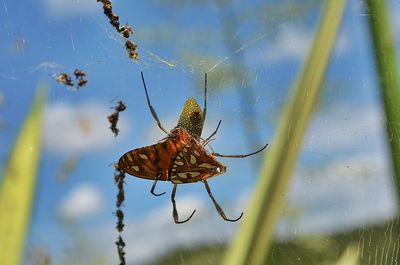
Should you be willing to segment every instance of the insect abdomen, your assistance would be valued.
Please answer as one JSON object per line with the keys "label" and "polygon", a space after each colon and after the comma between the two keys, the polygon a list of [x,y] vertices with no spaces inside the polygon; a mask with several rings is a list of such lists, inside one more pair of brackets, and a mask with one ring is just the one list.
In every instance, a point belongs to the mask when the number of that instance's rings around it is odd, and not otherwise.
{"label": "insect abdomen", "polygon": [[[149,147],[142,147],[144,148],[139,148],[128,152],[123,155],[119,160],[118,165],[119,169],[131,175],[147,179],[156,179],[157,173],[157,168],[148,164],[152,164],[151,163],[150,159],[152,158],[148,153],[146,149]],[[143,160],[150,160],[146,162],[143,162]]]}
{"label": "insect abdomen", "polygon": [[123,171],[131,175],[142,178],[156,180],[163,180],[165,181],[170,180],[170,174],[169,170],[171,169],[174,157],[183,144],[183,143],[174,139],[167,139],[166,141],[156,144],[136,149],[125,153],[120,159],[117,166]]}

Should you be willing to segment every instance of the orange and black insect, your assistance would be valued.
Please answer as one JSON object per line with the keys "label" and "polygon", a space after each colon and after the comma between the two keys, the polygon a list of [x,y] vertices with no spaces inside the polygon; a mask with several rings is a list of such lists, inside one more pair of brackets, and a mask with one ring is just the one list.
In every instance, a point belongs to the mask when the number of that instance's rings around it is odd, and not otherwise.
{"label": "orange and black insect", "polygon": [[173,216],[175,223],[185,223],[192,217],[196,210],[184,221],[179,221],[175,200],[176,189],[178,184],[192,183],[200,181],[204,183],[206,189],[208,194],[220,215],[224,220],[234,222],[238,220],[242,217],[243,213],[236,219],[228,219],[225,214],[213,196],[206,179],[222,174],[226,172],[226,167],[216,160],[216,157],[220,157],[241,158],[253,155],[260,152],[266,148],[268,144],[259,150],[248,154],[240,155],[225,155],[213,152],[211,153],[206,150],[205,146],[217,132],[221,122],[219,122],[215,131],[208,138],[202,139],[201,135],[207,110],[207,104],[206,100],[207,92],[207,74],[205,74],[204,105],[203,110],[193,98],[189,98],[186,102],[180,116],[177,126],[169,132],[163,127],[150,101],[142,71],[141,76],[149,108],[160,129],[168,135],[156,144],[132,150],[126,153],[120,158],[116,168],[133,176],[146,179],[155,180],[150,191],[153,195],[158,196],[165,194],[165,192],[159,194],[155,193],[155,188],[158,181],[171,181],[174,185],[171,195],[171,199],[173,206]]}

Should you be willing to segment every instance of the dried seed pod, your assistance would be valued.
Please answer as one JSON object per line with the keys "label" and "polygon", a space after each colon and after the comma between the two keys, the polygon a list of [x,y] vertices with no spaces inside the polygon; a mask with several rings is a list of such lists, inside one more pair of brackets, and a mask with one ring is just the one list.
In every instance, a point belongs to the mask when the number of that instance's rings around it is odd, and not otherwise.
{"label": "dried seed pod", "polygon": [[114,136],[117,136],[119,132],[119,128],[118,130],[117,125],[119,118],[119,113],[125,110],[126,109],[126,105],[121,101],[120,100],[115,108],[114,106],[115,112],[113,113],[107,117],[111,125],[110,126],[111,131],[114,133]]}
{"label": "dried seed pod", "polygon": [[57,76],[58,75],[54,76],[56,80],[56,81],[62,84],[73,87],[74,85],[74,84],[71,78],[68,74],[64,73],[61,73]]}

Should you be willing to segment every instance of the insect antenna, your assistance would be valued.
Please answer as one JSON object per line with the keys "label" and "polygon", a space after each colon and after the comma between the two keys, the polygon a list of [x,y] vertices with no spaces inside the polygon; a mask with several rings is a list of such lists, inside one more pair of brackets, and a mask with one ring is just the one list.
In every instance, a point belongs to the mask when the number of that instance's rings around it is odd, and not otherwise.
{"label": "insect antenna", "polygon": [[173,190],[171,194],[171,199],[173,206],[173,217],[176,224],[181,224],[186,222],[190,220],[196,211],[196,208],[187,219],[183,221],[179,221],[178,213],[176,208],[175,197],[177,185],[178,184],[174,184]]}
{"label": "insect antenna", "polygon": [[148,94],[147,88],[145,82],[143,73],[141,70],[141,76],[145,91],[148,105],[150,110],[152,114],[152,115],[156,121],[159,128],[165,132],[167,135],[168,133],[168,131],[162,126],[160,121],[157,115],[155,110],[151,104]]}
{"label": "insect antenna", "polygon": [[158,180],[155,180],[151,188],[150,193],[154,195],[155,196],[160,196],[166,193],[166,192],[159,193],[159,194],[154,192],[155,190],[156,185]]}
{"label": "insect antenna", "polygon": [[234,222],[238,221],[243,216],[243,212],[241,213],[239,217],[235,219],[231,219],[227,218],[225,214],[220,206],[217,202],[212,194],[211,190],[208,184],[207,180],[203,180],[203,184],[204,183],[209,196],[211,199],[219,214],[225,221]]}
{"label": "insect antenna", "polygon": [[214,132],[208,137],[203,141],[203,146],[207,145],[211,140],[211,139],[217,132],[219,128],[222,121],[223,120],[220,120]]}
{"label": "insect antenna", "polygon": [[251,156],[260,152],[264,150],[268,145],[268,142],[265,146],[258,150],[254,152],[248,154],[232,155],[227,155],[216,153],[212,153],[213,156],[223,157],[230,158],[244,158],[250,156]]}

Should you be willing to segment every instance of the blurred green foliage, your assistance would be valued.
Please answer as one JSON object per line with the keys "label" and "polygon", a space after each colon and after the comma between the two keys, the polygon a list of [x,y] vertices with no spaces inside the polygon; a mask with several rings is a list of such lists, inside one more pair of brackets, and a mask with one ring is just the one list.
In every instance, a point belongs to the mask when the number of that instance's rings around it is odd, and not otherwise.
{"label": "blurred green foliage", "polygon": [[17,265],[21,263],[25,243],[26,235],[30,220],[31,210],[34,198],[39,160],[40,158],[42,130],[42,111],[46,98],[46,90],[43,85],[39,85],[33,105],[26,117],[9,157],[2,180],[0,184],[0,265]]}
{"label": "blurred green foliage", "polygon": [[[285,265],[289,264],[304,265],[316,264],[319,265],[327,265],[342,264],[351,265],[348,263],[337,263],[340,258],[347,256],[348,246],[354,250],[356,249],[359,256],[359,260],[358,265],[384,264],[391,265],[399,264],[400,230],[400,218],[387,221],[381,225],[371,225],[371,226],[340,233],[333,233],[332,235],[310,236],[294,238],[286,241],[275,241],[272,245],[269,256],[265,264],[272,265]],[[147,263],[146,265],[169,265],[176,264],[195,265],[199,264],[206,265],[220,265],[228,245],[222,244],[217,244],[186,248],[181,248],[171,252],[155,261]]]}
{"label": "blurred green foliage", "polygon": [[388,11],[387,2],[383,0],[368,0],[366,2],[369,13],[370,30],[372,35],[372,40],[375,48],[374,53],[376,61],[376,66],[380,83],[382,103],[384,107],[386,118],[387,141],[391,150],[392,163],[396,178],[398,199],[400,199],[400,86],[399,73],[396,60],[396,50],[394,34],[390,26]]}
{"label": "blurred green foliage", "polygon": [[314,38],[314,41],[302,72],[299,76],[289,100],[282,113],[274,140],[271,144],[262,164],[259,179],[250,202],[246,217],[241,224],[236,237],[227,253],[223,265],[236,265],[251,264],[260,265],[264,264],[275,233],[275,225],[282,212],[293,169],[296,163],[298,153],[301,147],[303,139],[315,107],[319,101],[319,96],[330,56],[341,20],[346,0],[327,2]]}

